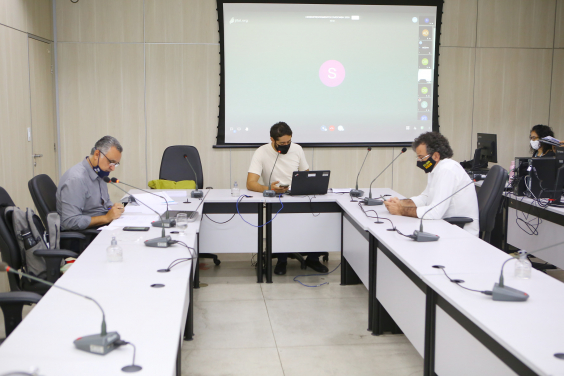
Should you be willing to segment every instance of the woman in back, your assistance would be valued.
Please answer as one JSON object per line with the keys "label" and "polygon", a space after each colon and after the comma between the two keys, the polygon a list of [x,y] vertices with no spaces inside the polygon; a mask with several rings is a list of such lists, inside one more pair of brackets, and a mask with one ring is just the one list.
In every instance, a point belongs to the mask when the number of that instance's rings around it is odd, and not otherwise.
{"label": "woman in back", "polygon": [[546,125],[539,125],[534,125],[530,132],[530,144],[532,153],[532,157],[552,157],[556,156],[552,145],[542,142],[542,138],[549,136],[554,137],[554,133],[550,127]]}

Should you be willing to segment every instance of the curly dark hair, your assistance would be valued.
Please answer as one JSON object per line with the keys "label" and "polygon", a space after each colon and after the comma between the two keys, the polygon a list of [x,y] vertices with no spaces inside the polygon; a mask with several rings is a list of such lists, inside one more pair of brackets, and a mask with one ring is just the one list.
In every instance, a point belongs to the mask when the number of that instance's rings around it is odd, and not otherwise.
{"label": "curly dark hair", "polygon": [[[534,131],[538,136],[541,143],[541,147],[544,152],[545,148],[551,148],[551,145],[545,143],[540,140],[543,138],[549,136],[554,137],[554,133],[550,126],[539,124],[534,126],[533,126],[530,132]],[[530,149],[533,154],[535,151],[531,146]]]}
{"label": "curly dark hair", "polygon": [[292,136],[292,131],[288,124],[284,122],[278,122],[271,127],[270,132],[270,137],[271,137],[276,141],[281,137],[287,135]]}
{"label": "curly dark hair", "polygon": [[449,143],[448,139],[438,132],[426,132],[417,137],[413,142],[412,149],[415,151],[417,147],[422,144],[426,145],[427,153],[432,156],[435,152],[438,152],[441,160],[447,158],[451,158],[453,155],[453,151]]}

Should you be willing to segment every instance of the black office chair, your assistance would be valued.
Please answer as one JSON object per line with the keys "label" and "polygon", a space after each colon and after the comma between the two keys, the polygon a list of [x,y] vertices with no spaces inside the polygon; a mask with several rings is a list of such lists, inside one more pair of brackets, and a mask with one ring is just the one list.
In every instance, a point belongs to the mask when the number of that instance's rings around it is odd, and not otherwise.
{"label": "black office chair", "polygon": [[[4,188],[0,187],[0,252],[2,260],[15,270],[20,270],[23,266],[23,262],[17,240],[11,225],[11,215],[5,219],[5,210],[7,206],[15,206],[14,202]],[[62,260],[69,257],[79,257],[76,253],[71,251],[54,249],[48,249],[44,250],[37,250],[33,253],[45,259],[47,270],[47,275],[45,279],[53,283],[61,276],[60,267]],[[21,278],[17,275],[12,273],[7,274],[11,292],[25,291],[34,292],[43,295],[47,292],[49,286],[32,281],[26,278]]]}
{"label": "black office chair", "polygon": [[[28,182],[28,187],[34,203],[37,209],[39,215],[45,227],[47,227],[47,217],[50,212],[56,212],[56,197],[57,187],[51,178],[48,175],[42,174],[34,177]],[[86,229],[79,231],[62,231],[60,235],[61,243],[61,248],[72,250],[81,253],[94,238],[98,235],[99,231],[95,229]]]}
{"label": "black office chair", "polygon": [[[6,336],[7,338],[22,320],[22,311],[24,305],[29,305],[38,303],[42,296],[36,293],[19,291],[20,292],[8,292],[0,293],[0,308],[2,311],[4,318],[5,330]],[[0,345],[4,340],[5,339],[0,339]]]}
{"label": "black office chair", "polygon": [[[495,225],[495,221],[496,215],[500,207],[503,195],[504,188],[508,178],[508,172],[499,165],[496,165],[491,168],[477,194],[479,211],[479,218],[480,238],[489,243],[491,237],[491,233]],[[444,218],[445,221],[463,228],[464,224],[473,222],[472,218],[462,217]]]}
{"label": "black office chair", "polygon": [[[198,189],[203,189],[204,186],[202,165],[198,150],[194,146],[184,145],[168,146],[164,152],[162,157],[159,175],[159,179],[174,181],[192,180],[196,182]],[[204,258],[213,259],[214,265],[220,265],[221,262],[216,254],[203,253],[199,253],[199,258]],[[186,155],[197,175],[195,175],[192,169],[183,156]],[[206,189],[211,189],[211,187],[206,187]]]}

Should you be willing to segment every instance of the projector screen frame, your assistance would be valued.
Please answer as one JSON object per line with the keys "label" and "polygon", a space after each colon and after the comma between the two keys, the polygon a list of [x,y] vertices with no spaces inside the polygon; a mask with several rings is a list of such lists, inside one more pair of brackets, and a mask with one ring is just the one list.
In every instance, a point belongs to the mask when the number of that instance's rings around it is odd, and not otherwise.
{"label": "projector screen frame", "polygon": [[[434,48],[435,52],[433,64],[433,101],[432,130],[439,132],[440,130],[438,110],[438,72],[440,52],[439,52],[443,7],[444,0],[354,0],[350,3],[346,3],[342,0],[311,0],[307,1],[285,0],[216,0],[218,16],[219,35],[220,39],[220,81],[219,110],[216,143],[212,148],[256,148],[268,142],[270,136],[265,133],[265,142],[261,143],[225,143],[225,75],[224,52],[224,26],[223,4],[236,3],[281,4],[316,4],[339,5],[382,5],[405,6],[433,6],[437,7],[436,19],[436,35]],[[320,143],[309,143],[299,142],[302,147],[409,147],[413,143],[407,142],[386,142],[330,143],[326,142]]]}

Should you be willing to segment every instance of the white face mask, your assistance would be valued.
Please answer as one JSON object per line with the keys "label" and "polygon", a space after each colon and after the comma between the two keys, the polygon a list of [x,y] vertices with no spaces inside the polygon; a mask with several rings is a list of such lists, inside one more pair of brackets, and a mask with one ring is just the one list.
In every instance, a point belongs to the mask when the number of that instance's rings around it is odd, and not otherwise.
{"label": "white face mask", "polygon": [[530,143],[531,147],[536,150],[538,150],[540,145],[540,141],[536,140],[536,141],[531,140]]}

